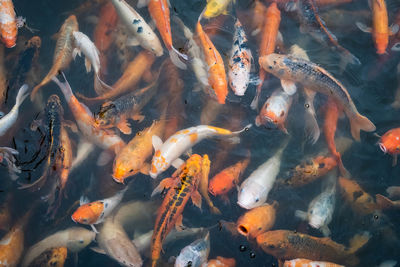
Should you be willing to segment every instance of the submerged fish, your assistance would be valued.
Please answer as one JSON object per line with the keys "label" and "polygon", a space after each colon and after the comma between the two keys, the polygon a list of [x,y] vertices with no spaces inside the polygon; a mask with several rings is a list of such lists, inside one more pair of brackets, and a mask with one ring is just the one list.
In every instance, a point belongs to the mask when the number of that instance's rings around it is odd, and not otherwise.
{"label": "submerged fish", "polygon": [[213,259],[209,260],[205,266],[206,267],[235,267],[236,265],[236,260],[233,258],[226,258],[219,256],[217,256],[216,259]]}
{"label": "submerged fish", "polygon": [[201,267],[206,262],[210,251],[210,246],[209,231],[205,237],[200,239],[196,240],[189,245],[183,248],[180,253],[176,259],[175,263],[175,267],[188,267],[186,266]]}
{"label": "submerged fish", "polygon": [[379,146],[382,151],[382,152],[387,153],[393,156],[393,161],[392,165],[395,166],[397,163],[397,156],[400,152],[400,128],[393,128],[385,133],[380,139],[379,144]]}
{"label": "submerged fish", "polygon": [[58,247],[56,248],[52,248],[48,250],[47,250],[38,256],[29,266],[34,267],[63,267],[66,259],[67,258],[68,250],[66,247]]}
{"label": "submerged fish", "polygon": [[9,129],[14,125],[18,117],[19,113],[19,109],[25,98],[30,94],[26,92],[29,90],[28,85],[24,84],[19,90],[17,95],[15,104],[8,114],[7,114],[0,119],[0,136],[4,136]]}
{"label": "submerged fish", "polygon": [[17,18],[15,12],[14,6],[12,0],[2,0],[0,3],[0,39],[3,44],[8,48],[13,48],[16,44],[17,35],[19,27],[22,27],[24,22],[21,18]]}
{"label": "submerged fish", "polygon": [[318,261],[316,261],[305,259],[296,259],[292,260],[288,260],[284,262],[283,267],[317,267],[315,266],[322,267],[344,267],[343,265],[339,265],[334,263]]}

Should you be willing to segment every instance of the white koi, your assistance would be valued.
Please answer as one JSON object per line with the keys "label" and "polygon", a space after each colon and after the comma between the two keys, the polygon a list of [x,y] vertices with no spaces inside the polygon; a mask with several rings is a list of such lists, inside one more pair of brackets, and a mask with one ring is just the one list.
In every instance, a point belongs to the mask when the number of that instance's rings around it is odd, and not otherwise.
{"label": "white koi", "polygon": [[210,250],[210,246],[209,233],[207,233],[205,237],[200,239],[196,240],[187,246],[182,249],[179,255],[176,259],[174,267],[184,267],[188,266],[199,267],[206,263]]}
{"label": "white koi", "polygon": [[289,139],[287,139],[279,150],[270,158],[266,162],[261,165],[254,171],[250,175],[240,186],[238,194],[238,205],[246,209],[250,209],[261,206],[266,202],[268,195],[274,184],[277,176],[280,170],[281,159],[283,152],[289,141]]}
{"label": "white koi", "polygon": [[251,127],[251,124],[239,131],[233,132],[229,130],[221,128],[205,125],[201,125],[181,130],[170,136],[163,144],[161,139],[157,136],[153,134],[152,141],[155,153],[152,159],[151,169],[149,174],[152,178],[156,178],[161,173],[166,170],[172,165],[176,168],[179,168],[183,162],[183,160],[179,158],[183,153],[190,150],[195,145],[206,138],[217,137],[232,137],[237,142],[237,135]]}
{"label": "white koi", "polygon": [[24,84],[19,90],[19,91],[16,98],[16,102],[10,112],[0,119],[0,136],[3,136],[12,126],[16,121],[18,117],[19,112],[19,108],[25,99],[29,94],[27,92],[28,88],[28,84]]}
{"label": "white koi", "polygon": [[161,45],[160,40],[151,28],[140,15],[137,11],[132,8],[126,1],[122,0],[111,0],[115,8],[121,21],[127,28],[129,32],[132,36],[129,41],[129,45],[140,45],[145,49],[152,52],[157,56],[163,55],[163,49]]}
{"label": "white koi", "polygon": [[245,32],[239,20],[236,19],[234,36],[232,49],[231,50],[231,55],[229,63],[229,84],[235,95],[242,96],[244,95],[250,82],[250,75],[251,67],[253,60],[251,50],[249,49]]}

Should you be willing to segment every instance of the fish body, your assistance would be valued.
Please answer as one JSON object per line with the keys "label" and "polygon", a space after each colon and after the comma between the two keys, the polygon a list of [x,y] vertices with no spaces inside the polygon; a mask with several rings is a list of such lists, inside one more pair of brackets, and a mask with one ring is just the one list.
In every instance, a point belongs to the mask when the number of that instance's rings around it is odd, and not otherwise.
{"label": "fish body", "polygon": [[330,47],[334,51],[339,51],[342,59],[341,67],[344,69],[347,64],[348,63],[360,65],[359,59],[352,54],[345,48],[340,45],[336,37],[327,27],[323,19],[320,17],[318,7],[315,0],[303,0],[298,2],[298,6],[297,10],[301,23],[301,31],[307,32],[315,39],[323,45]]}
{"label": "fish body", "polygon": [[226,129],[205,125],[200,125],[198,126],[192,127],[178,131],[178,132],[171,136],[163,143],[159,137],[153,135],[153,145],[155,152],[152,161],[150,176],[155,179],[160,173],[166,170],[172,165],[178,166],[180,162],[175,162],[182,154],[201,141],[206,138],[217,137],[231,137],[239,134],[251,126],[246,126],[243,130],[235,132]]}
{"label": "fish body", "polygon": [[284,262],[283,267],[326,267],[344,267],[343,265],[335,264],[336,263],[326,262],[316,261],[305,259],[295,259],[291,260],[288,260]]}
{"label": "fish body", "polygon": [[293,96],[288,94],[284,91],[278,87],[267,100],[261,109],[259,115],[256,117],[255,122],[256,126],[258,126],[271,124],[277,127],[284,132],[287,133],[287,130],[285,125],[287,116],[293,100]]}
{"label": "fish body", "polygon": [[96,125],[94,117],[91,115],[93,114],[85,105],[78,101],[74,95],[70,86],[68,82],[62,83],[56,78],[52,77],[53,81],[58,85],[64,95],[65,99],[69,106],[71,111],[74,116],[79,128],[84,136],[90,141],[104,149],[113,149],[115,152],[120,150],[125,144],[120,137],[116,135],[112,132],[105,129],[99,129]]}
{"label": "fish body", "polygon": [[134,39],[131,40],[133,45],[139,44],[145,49],[151,52],[158,57],[163,55],[163,49],[161,45],[160,41],[157,36],[151,28],[135,9],[133,9],[126,1],[122,0],[112,0],[112,1],[121,21],[127,28]]}
{"label": "fish body", "polygon": [[341,244],[335,242],[329,238],[320,238],[287,230],[275,230],[273,231],[266,232],[256,237],[258,245],[267,253],[281,260],[289,260],[299,258],[305,258],[317,261],[328,261],[337,262],[340,264],[344,264],[347,266],[354,266],[358,264],[359,260],[354,254],[356,251],[367,243],[370,237],[366,232],[364,235],[356,235],[350,242],[351,245],[348,248]]}
{"label": "fish body", "polygon": [[241,234],[245,236],[250,239],[255,239],[258,235],[270,230],[274,225],[276,217],[276,211],[278,204],[275,200],[272,205],[266,204],[252,209],[248,211],[239,218],[236,224],[237,226],[237,231]]}
{"label": "fish body", "polygon": [[115,208],[121,201],[128,187],[120,191],[113,196],[109,198],[104,199],[88,203],[89,202],[81,198],[81,206],[73,213],[71,217],[74,222],[88,225],[92,225],[97,224],[103,222],[106,217],[108,217]]}
{"label": "fish body", "polygon": [[360,138],[360,130],[362,130],[370,132],[376,129],[375,125],[367,118],[359,113],[345,87],[329,73],[324,69],[316,64],[309,61],[288,55],[271,54],[260,58],[260,64],[266,71],[271,73],[281,79],[291,81],[302,84],[304,87],[329,96],[343,109],[350,121],[352,137],[359,142]]}
{"label": "fish body", "polygon": [[63,70],[68,67],[72,59],[72,53],[74,45],[74,39],[72,33],[78,31],[78,23],[75,15],[71,15],[66,19],[58,33],[58,36],[54,53],[53,60],[53,64],[50,70],[40,83],[33,88],[30,97],[32,101],[40,88],[50,82],[51,78],[58,74],[59,71]]}
{"label": "fish body", "polygon": [[152,155],[152,135],[162,136],[163,131],[165,126],[165,119],[160,121],[154,121],[152,125],[142,131],[137,133],[131,141],[125,146],[121,150],[117,155],[114,160],[113,169],[113,173],[112,175],[115,181],[119,183],[123,183],[127,177],[135,175],[139,172],[146,173],[149,171],[145,163],[148,158]]}
{"label": "fish body", "polygon": [[[264,26],[262,27],[262,31],[261,40],[259,48],[259,53],[260,57],[268,55],[275,51],[277,37],[278,35],[281,18],[281,14],[276,2],[272,2],[269,6],[265,11],[264,18]],[[251,105],[252,108],[255,109],[258,107],[258,101],[261,91],[264,80],[266,77],[266,73],[264,69],[260,67],[259,74],[260,83],[257,88],[256,94]]]}
{"label": "fish body", "polygon": [[233,41],[233,45],[231,51],[231,55],[229,63],[229,84],[234,93],[239,96],[243,96],[246,91],[250,81],[250,74],[252,62],[253,60],[251,51],[248,46],[248,41],[244,30],[242,25],[238,19],[236,19],[235,26],[235,31]]}
{"label": "fish body", "polygon": [[51,267],[63,267],[68,254],[68,251],[66,247],[57,247],[59,248],[54,248],[47,250],[40,255],[32,262],[30,266],[35,266],[40,267],[38,266]]}
{"label": "fish body", "polygon": [[78,252],[83,249],[92,242],[95,238],[96,234],[93,232],[81,227],[72,227],[64,230],[59,231],[43,239],[32,246],[27,250],[22,261],[21,266],[25,267],[29,266],[32,261],[45,251],[49,249],[60,247],[66,247],[69,251],[74,253]]}
{"label": "fish body", "polygon": [[233,165],[226,168],[217,174],[210,180],[208,190],[212,195],[217,196],[221,195],[224,199],[228,200],[227,194],[231,191],[230,190],[240,183],[240,178],[244,172],[250,161],[249,157],[245,159],[240,161]]}
{"label": "fish body", "polygon": [[19,114],[19,108],[20,106],[28,95],[27,91],[29,90],[28,85],[24,84],[19,90],[17,95],[15,104],[8,114],[7,114],[0,119],[0,136],[1,136],[5,135],[8,130],[13,126],[17,119]]}
{"label": "fish body", "polygon": [[225,104],[225,100],[228,93],[228,88],[224,63],[220,54],[208,36],[205,32],[204,32],[199,20],[196,26],[196,31],[200,41],[204,56],[208,69],[208,83],[212,90],[213,94],[215,94],[217,100],[219,104]]}
{"label": "fish body", "polygon": [[227,14],[227,9],[229,5],[232,1],[235,2],[235,0],[207,0],[207,4],[203,16],[208,19],[211,18],[218,16],[222,14]]}
{"label": "fish body", "polygon": [[16,224],[6,235],[4,235],[0,241],[0,266],[11,267],[18,266],[22,253],[24,249],[24,226],[20,224]]}
{"label": "fish body", "polygon": [[379,144],[380,149],[385,153],[387,153],[393,156],[393,166],[396,165],[397,161],[397,156],[400,152],[400,128],[394,128],[385,133],[380,139]]}
{"label": "fish body", "polygon": [[157,262],[160,257],[160,253],[162,249],[162,243],[175,224],[180,225],[182,220],[182,213],[189,199],[192,198],[192,200],[197,206],[201,205],[201,197],[197,190],[202,174],[202,162],[203,158],[197,154],[193,154],[180,169],[175,172],[172,178],[164,179],[160,184],[152,193],[159,192],[165,189],[169,189],[158,211],[151,243],[152,261],[152,267],[156,266]]}
{"label": "fish body", "polygon": [[275,182],[277,176],[280,170],[281,159],[283,151],[286,146],[288,141],[284,141],[286,142],[274,155],[252,172],[248,178],[244,180],[240,186],[238,194],[238,205],[246,209],[250,209],[261,206],[266,202],[269,192],[272,188]]}
{"label": "fish body", "polygon": [[175,262],[175,267],[186,267],[189,265],[195,267],[199,267],[203,266],[203,264],[207,262],[207,259],[210,251],[210,247],[209,232],[204,238],[198,239],[182,249]]}
{"label": "fish body", "polygon": [[218,255],[216,259],[212,259],[207,262],[206,267],[235,267],[236,265],[236,260],[233,258],[226,258],[219,256]]}
{"label": "fish body", "polygon": [[208,194],[209,181],[209,177],[211,161],[209,160],[208,155],[204,155],[203,158],[202,165],[202,176],[199,185],[199,191],[210,208],[211,212],[215,214],[221,214],[220,210],[216,207],[214,205]]}
{"label": "fish body", "polygon": [[17,20],[14,7],[12,0],[4,0],[0,1],[0,39],[3,44],[8,48],[11,48],[15,46],[17,37],[18,29]]}

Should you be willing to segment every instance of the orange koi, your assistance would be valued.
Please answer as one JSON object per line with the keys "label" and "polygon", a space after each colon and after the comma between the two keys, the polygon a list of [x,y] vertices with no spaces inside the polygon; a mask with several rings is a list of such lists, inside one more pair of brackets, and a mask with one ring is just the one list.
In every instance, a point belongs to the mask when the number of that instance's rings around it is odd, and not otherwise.
{"label": "orange koi", "polygon": [[400,152],[400,128],[394,128],[385,133],[381,138],[379,144],[380,149],[385,153],[387,153],[393,156],[393,161],[392,165],[395,166],[397,163],[397,156]]}
{"label": "orange koi", "polygon": [[[265,18],[264,25],[262,30],[262,34],[261,41],[259,48],[259,56],[265,56],[274,52],[275,51],[276,43],[277,38],[281,19],[281,14],[276,2],[272,2],[265,12]],[[251,104],[251,109],[256,109],[258,105],[260,95],[263,83],[266,77],[266,71],[261,67],[259,71],[259,75],[260,83],[257,87],[256,94]]]}
{"label": "orange koi", "polygon": [[221,195],[225,202],[229,202],[228,194],[230,190],[240,183],[240,178],[244,171],[247,167],[250,161],[250,156],[248,155],[246,159],[240,161],[233,165],[226,168],[214,176],[210,181],[209,185],[208,190],[212,195],[216,196]]}
{"label": "orange koi", "polygon": [[367,27],[367,26],[360,22],[355,23],[361,31],[371,33],[373,38],[375,47],[379,55],[385,54],[389,41],[389,35],[393,35],[397,33],[399,29],[399,25],[395,24],[389,28],[388,23],[388,15],[385,0],[372,0],[371,5],[373,18],[372,19],[372,28]]}
{"label": "orange koi", "polygon": [[72,59],[73,43],[73,37],[72,33],[79,30],[78,27],[78,23],[75,15],[70,15],[65,21],[58,33],[58,37],[54,54],[53,61],[53,65],[49,72],[38,85],[35,86],[32,91],[30,96],[31,100],[34,100],[37,93],[40,88],[50,82],[51,78],[58,74],[59,71],[64,69],[68,67]]}
{"label": "orange koi", "polygon": [[198,207],[201,208],[201,196],[197,189],[201,179],[203,163],[203,157],[197,154],[193,154],[186,162],[186,163],[173,174],[171,178],[167,178],[161,181],[159,185],[155,189],[152,194],[153,195],[166,189],[169,189],[160,208],[159,208],[152,237],[151,245],[152,261],[152,267],[155,267],[160,256],[160,253],[162,249],[162,244],[168,234],[174,225],[181,226],[182,224],[182,213],[190,197],[193,203]]}
{"label": "orange koi", "polygon": [[217,256],[217,258],[208,261],[206,266],[209,267],[234,267],[236,266],[236,262],[234,258],[226,258],[219,256]]}
{"label": "orange koi", "polygon": [[217,101],[221,104],[225,104],[225,100],[228,93],[228,87],[225,70],[224,63],[220,54],[211,41],[208,36],[204,31],[200,23],[201,15],[200,16],[196,28],[197,34],[200,40],[206,62],[208,66],[208,82],[212,89],[215,94]]}
{"label": "orange koi", "polygon": [[17,37],[18,27],[23,26],[18,24],[22,22],[18,22],[15,14],[14,7],[12,0],[2,0],[0,3],[0,39],[4,44],[7,48],[11,48],[15,46]]}

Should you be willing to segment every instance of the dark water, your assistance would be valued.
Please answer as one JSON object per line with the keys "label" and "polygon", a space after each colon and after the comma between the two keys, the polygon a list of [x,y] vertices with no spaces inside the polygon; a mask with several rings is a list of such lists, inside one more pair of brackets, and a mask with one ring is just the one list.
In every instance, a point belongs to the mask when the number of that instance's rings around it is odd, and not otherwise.
{"label": "dark water", "polygon": [[[282,12],[281,30],[286,48],[295,43],[306,49],[310,59],[328,70],[346,86],[360,113],[366,116],[376,125],[378,135],[399,126],[399,111],[390,107],[397,87],[396,67],[399,62],[400,56],[389,49],[386,62],[376,54],[371,35],[359,31],[354,24],[358,19],[369,25],[372,16],[348,18],[342,21],[326,21],[327,25],[338,38],[340,43],[360,59],[362,66],[349,66],[344,73],[340,72],[338,55],[314,41],[310,36],[299,31],[299,23],[295,14]],[[64,198],[54,220],[45,215],[48,204],[41,201],[26,230],[26,248],[52,233],[76,225],[69,217],[75,208],[74,204],[84,193],[92,200],[108,197],[120,188],[111,179],[112,164],[102,167],[96,166],[96,157],[101,151],[97,149],[85,161],[81,167],[70,174],[67,189],[68,198]],[[400,260],[399,252],[400,242],[398,238],[400,216],[398,210],[390,210],[377,217],[369,216],[362,218],[354,213],[338,191],[336,195],[336,206],[330,227],[332,240],[347,245],[350,238],[357,233],[368,231],[372,237],[366,246],[357,254],[362,262],[357,266],[375,266],[388,259]],[[211,215],[205,203],[201,212],[189,202],[184,211],[184,225],[191,227],[210,227],[211,249],[209,259],[219,256],[236,258],[237,266],[277,266],[276,259],[262,251],[254,242],[242,237],[234,237],[228,232],[214,227],[220,220],[236,221],[245,211],[236,204],[237,194],[235,189],[229,194],[230,204],[226,204],[218,197],[212,198],[214,204],[222,210],[222,216]],[[362,133],[361,142],[354,142],[343,156],[343,163],[362,188],[371,195],[384,194],[388,186],[399,185],[399,166],[393,167],[391,157],[382,153],[377,145],[378,138],[371,133]],[[17,14],[26,17],[29,27],[40,30],[34,33],[41,37],[39,82],[51,67],[55,42],[52,36],[58,31],[64,20],[86,1],[42,1],[16,0],[14,4]],[[274,154],[286,136],[280,130],[253,127],[241,136],[241,143],[234,147],[218,169],[212,168],[211,176],[245,157],[248,148],[251,152],[251,161],[241,179],[248,177],[252,171]],[[311,200],[320,193],[323,186],[319,181],[299,189],[285,188],[272,189],[267,202],[278,201],[277,219],[273,229],[302,230],[311,235],[322,237],[321,233],[294,217],[295,209],[306,210]],[[295,99],[288,116],[287,127],[292,140],[283,153],[280,178],[310,155],[315,155],[327,148],[323,134],[315,145],[307,144],[303,134],[303,98],[299,95]],[[26,100],[21,109],[19,120],[9,134],[1,139],[1,146],[13,146],[14,139],[21,154],[18,160],[25,161],[39,148],[40,134],[29,131],[29,126],[36,117],[40,117],[43,107]],[[25,183],[39,178],[43,169],[41,164],[37,169],[23,171],[16,183],[9,180],[6,168],[2,169],[0,198],[3,202],[8,194],[14,194],[11,210],[15,221],[23,215],[34,201],[44,196],[40,191],[36,193],[18,190],[18,182]],[[192,90],[198,85],[190,68],[186,71],[180,71],[180,78],[185,82],[178,114],[168,114],[182,119],[179,129],[200,125],[200,114],[208,98],[204,93]],[[255,85],[250,85],[244,97],[238,98],[230,91],[227,103],[212,125],[235,130],[254,121],[257,113],[249,107],[255,92]],[[93,96],[93,78],[92,73],[86,74],[82,57],[78,59],[64,72],[74,91]],[[129,191],[125,194],[123,202],[131,200],[150,200],[151,192],[161,178],[165,178],[173,172],[172,167],[155,181],[140,173],[132,180]],[[198,17],[206,1],[185,1],[171,0],[171,14],[179,16],[192,30]],[[232,14],[212,39],[227,64],[232,37],[234,19]],[[100,6],[94,3],[78,14],[79,30],[92,38]],[[141,112],[147,117],[140,123],[133,122],[133,134],[149,126],[159,115],[158,104],[169,95],[159,93]],[[79,253],[77,266],[119,266],[116,262],[104,255],[98,254],[87,248]],[[218,139],[204,140],[193,148],[194,153],[209,155],[213,164],[224,147]],[[8,80],[14,79],[19,47],[5,50]],[[163,262],[167,262],[171,256],[177,256],[180,250],[196,238],[177,241],[164,247]],[[369,11],[367,1],[358,0],[353,3],[324,9],[322,15],[337,8],[348,11]],[[65,111],[65,119],[74,120],[58,88],[51,83],[42,88],[44,102],[53,92],[59,95]],[[109,62],[107,82],[115,82],[122,73],[120,58],[114,57]],[[237,2],[237,13],[243,17],[242,23],[246,29],[246,19],[250,19],[252,2],[243,0]],[[264,84],[260,106],[280,83],[276,78],[270,78]],[[345,117],[339,121],[336,135],[350,137],[348,121]],[[389,23],[400,9],[398,1],[388,1]],[[324,101],[317,97],[316,104],[319,126],[323,125],[323,113],[320,108],[324,105]],[[10,83],[10,100],[4,111],[8,112],[13,105],[17,89]],[[18,46],[34,35],[23,28],[19,33]],[[254,57],[258,57],[258,42],[249,36],[250,47]],[[178,30],[174,42],[178,48],[184,46],[185,40]],[[74,255],[70,253],[65,266],[75,266]],[[74,150],[80,139],[75,133],[72,137]],[[139,11],[148,22],[150,18],[145,8]],[[164,58],[157,60],[153,67],[155,71]],[[142,255],[146,267],[150,262],[148,256]],[[130,48],[133,57],[141,48]],[[168,89],[162,82],[159,91]],[[156,197],[151,200],[161,204],[160,198]],[[127,143],[132,136],[122,136]],[[257,74],[259,66],[254,66],[253,72]],[[91,105],[92,112],[97,109],[98,105]],[[241,125],[235,123],[238,117]],[[97,246],[95,242],[89,246]]]}

